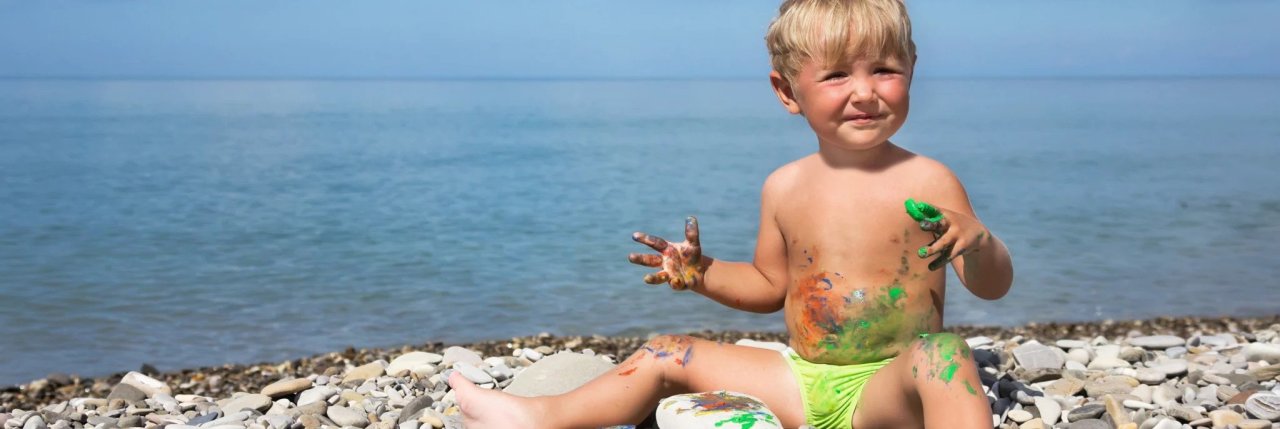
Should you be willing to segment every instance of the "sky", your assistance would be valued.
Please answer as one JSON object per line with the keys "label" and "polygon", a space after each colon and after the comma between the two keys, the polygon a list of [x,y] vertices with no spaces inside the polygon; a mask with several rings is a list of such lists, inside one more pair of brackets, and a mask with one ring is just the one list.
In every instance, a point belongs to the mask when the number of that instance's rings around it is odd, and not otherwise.
{"label": "sky", "polygon": [[[777,0],[469,0],[264,1],[256,0],[170,0],[22,1],[0,0],[0,77],[139,78],[526,79],[617,79],[758,78],[769,72],[762,36],[777,7]],[[1153,1],[1075,0],[908,0],[920,57],[918,77],[1027,77],[1280,76],[1280,2],[1271,0]]]}

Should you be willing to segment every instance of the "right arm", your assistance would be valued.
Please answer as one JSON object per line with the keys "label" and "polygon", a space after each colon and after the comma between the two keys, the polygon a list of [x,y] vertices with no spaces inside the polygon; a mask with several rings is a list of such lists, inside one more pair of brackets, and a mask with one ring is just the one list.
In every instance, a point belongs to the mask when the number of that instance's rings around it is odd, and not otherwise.
{"label": "right arm", "polygon": [[780,193],[776,172],[767,179],[762,189],[760,224],[753,263],[715,260],[703,255],[704,262],[709,264],[702,284],[695,285],[691,289],[728,307],[758,313],[771,313],[783,309],[788,282],[786,243],[776,220],[776,201]]}

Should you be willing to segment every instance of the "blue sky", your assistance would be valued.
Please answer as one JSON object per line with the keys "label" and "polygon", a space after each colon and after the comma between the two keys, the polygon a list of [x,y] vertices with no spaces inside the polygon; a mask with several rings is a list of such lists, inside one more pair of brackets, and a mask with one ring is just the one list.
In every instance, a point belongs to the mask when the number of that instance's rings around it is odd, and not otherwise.
{"label": "blue sky", "polygon": [[[383,78],[754,78],[769,72],[761,37],[779,2],[772,0],[655,0],[632,2],[602,0],[342,1],[175,0],[171,1],[0,1],[0,77]],[[933,77],[1074,76],[1280,76],[1280,2],[1263,0],[1180,1],[1016,0],[965,1],[909,0],[921,61],[919,75]]]}

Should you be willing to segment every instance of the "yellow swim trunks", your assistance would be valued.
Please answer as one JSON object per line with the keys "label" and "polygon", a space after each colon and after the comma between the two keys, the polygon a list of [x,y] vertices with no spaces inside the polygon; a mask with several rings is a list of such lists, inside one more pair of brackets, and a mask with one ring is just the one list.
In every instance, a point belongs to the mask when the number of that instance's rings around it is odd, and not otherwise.
{"label": "yellow swim trunks", "polygon": [[891,362],[892,358],[870,363],[850,365],[833,365],[808,362],[796,354],[793,349],[788,348],[782,352],[799,383],[806,422],[818,429],[850,429],[855,409],[865,385],[878,370]]}

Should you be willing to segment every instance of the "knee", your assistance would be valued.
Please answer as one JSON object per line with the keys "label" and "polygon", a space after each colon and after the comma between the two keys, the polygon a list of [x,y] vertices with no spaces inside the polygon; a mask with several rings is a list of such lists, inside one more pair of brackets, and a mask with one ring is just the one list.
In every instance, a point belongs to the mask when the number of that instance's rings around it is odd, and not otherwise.
{"label": "knee", "polygon": [[651,339],[641,346],[640,352],[648,354],[657,363],[663,366],[685,367],[694,357],[694,343],[693,338],[685,335],[661,335]]}
{"label": "knee", "polygon": [[954,379],[963,374],[962,370],[973,366],[972,351],[962,337],[952,333],[923,334],[913,342],[911,349],[912,370],[912,377],[919,383],[923,382],[940,381],[948,384]]}

